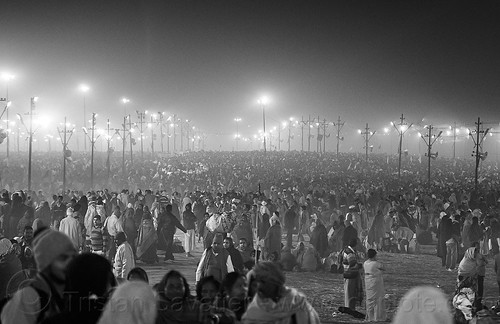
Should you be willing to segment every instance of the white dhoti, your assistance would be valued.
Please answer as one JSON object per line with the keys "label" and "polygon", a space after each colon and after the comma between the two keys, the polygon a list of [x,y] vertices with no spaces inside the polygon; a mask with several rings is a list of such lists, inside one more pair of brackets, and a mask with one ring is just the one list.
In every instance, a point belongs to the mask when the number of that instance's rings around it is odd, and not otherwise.
{"label": "white dhoti", "polygon": [[195,231],[194,229],[190,229],[185,233],[185,237],[184,248],[186,253],[189,253],[194,250],[195,246],[195,239],[196,239],[195,235]]}

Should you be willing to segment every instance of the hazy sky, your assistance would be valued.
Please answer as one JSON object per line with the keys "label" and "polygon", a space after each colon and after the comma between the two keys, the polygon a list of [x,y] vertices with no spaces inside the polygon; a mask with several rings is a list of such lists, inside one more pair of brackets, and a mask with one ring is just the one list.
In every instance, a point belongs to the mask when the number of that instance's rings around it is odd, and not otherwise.
{"label": "hazy sky", "polygon": [[[55,122],[67,116],[81,126],[83,118],[83,96],[78,90],[79,83],[87,83],[91,89],[86,96],[87,110],[99,113],[101,124],[108,116],[117,127],[125,112],[119,98],[130,97],[129,112],[137,110],[164,111],[190,119],[207,133],[213,146],[230,149],[235,128],[234,117],[243,118],[240,129],[243,136],[250,136],[262,128],[262,113],[256,101],[263,94],[272,99],[267,109],[267,128],[289,118],[312,115],[332,121],[340,115],[345,122],[346,137],[369,122],[371,128],[379,130],[404,113],[409,122],[442,123],[458,122],[471,124],[479,117],[488,121],[500,122],[500,3],[496,1],[276,1],[236,0],[172,1],[25,1],[13,0],[3,2],[0,36],[0,72],[9,72],[17,77],[8,84],[13,111],[28,111],[30,96],[40,96],[38,111],[51,114]],[[2,80],[0,95],[6,86]]]}

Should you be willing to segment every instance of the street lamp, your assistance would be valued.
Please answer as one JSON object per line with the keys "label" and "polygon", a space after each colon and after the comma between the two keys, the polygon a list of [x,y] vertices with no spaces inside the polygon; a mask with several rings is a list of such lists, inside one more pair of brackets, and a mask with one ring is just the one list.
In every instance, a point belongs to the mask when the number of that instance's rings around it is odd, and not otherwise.
{"label": "street lamp", "polygon": [[264,152],[266,152],[266,137],[265,118],[265,109],[267,102],[268,104],[268,99],[267,97],[263,97],[258,100],[258,104],[262,106],[263,125],[263,142]]}
{"label": "street lamp", "polygon": [[239,132],[239,125],[238,125],[242,120],[241,118],[237,117],[238,118],[234,118],[234,120],[236,124],[236,134],[235,138],[236,144],[236,151],[238,151],[238,142],[240,137]]}
{"label": "street lamp", "polygon": [[6,83],[6,94],[5,101],[7,102],[7,106],[5,108],[6,118],[7,122],[7,126],[6,133],[7,131],[6,146],[6,153],[7,159],[9,156],[9,151],[10,141],[9,137],[10,133],[9,122],[9,109],[10,105],[9,96],[9,81],[15,78],[15,76],[8,73],[2,73],[1,77]]}
{"label": "street lamp", "polygon": [[[86,127],[86,94],[90,89],[90,87],[89,86],[85,84],[81,84],[79,88],[79,89],[83,94],[83,123],[82,127]],[[86,137],[84,134],[84,151],[86,151]]]}
{"label": "street lamp", "polygon": [[18,118],[25,128],[27,132],[29,132],[29,145],[28,166],[28,191],[32,190],[31,189],[31,185],[32,167],[31,168],[32,162],[32,153],[33,131],[33,127],[32,129],[33,121],[33,111],[35,108],[35,104],[38,100],[38,97],[31,97],[30,100],[30,110],[29,114],[30,118],[30,126],[29,130],[25,124],[23,119],[21,115],[17,114]]}

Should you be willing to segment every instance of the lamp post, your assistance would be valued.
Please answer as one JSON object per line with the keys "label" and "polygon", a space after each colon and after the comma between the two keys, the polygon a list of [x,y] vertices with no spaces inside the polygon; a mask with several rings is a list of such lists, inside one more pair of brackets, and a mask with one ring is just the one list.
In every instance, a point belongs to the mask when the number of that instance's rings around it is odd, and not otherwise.
{"label": "lamp post", "polygon": [[401,173],[401,169],[402,149],[402,143],[404,134],[410,129],[413,124],[410,124],[408,127],[406,122],[405,121],[404,115],[402,114],[400,118],[399,129],[394,122],[391,122],[391,123],[398,133],[400,137],[398,151],[399,156],[398,165],[398,180],[400,177]]}
{"label": "lamp post", "polygon": [[90,131],[91,131],[90,135],[88,134],[88,130],[84,127],[83,126],[83,130],[86,136],[90,136],[89,137],[91,145],[91,179],[90,186],[92,190],[94,187],[94,157],[95,143],[97,139],[98,139],[100,135],[97,135],[97,137],[95,137],[95,127],[97,114],[96,113],[92,113],[91,126]]}
{"label": "lamp post", "polygon": [[236,144],[235,142],[236,151],[238,151],[238,148],[239,136],[240,138],[239,133],[239,125],[238,125],[242,120],[241,118],[237,117],[238,118],[234,118],[234,119],[236,126],[236,133],[235,140]]}
{"label": "lamp post", "polygon": [[38,100],[38,97],[31,97],[30,100],[30,111],[28,114],[30,117],[30,128],[28,129],[24,122],[24,121],[21,115],[17,114],[18,117],[21,123],[25,128],[27,133],[29,133],[28,164],[28,191],[32,190],[31,189],[32,166],[32,153],[33,131],[33,127],[32,129],[33,120],[32,115],[33,117],[33,111],[35,108],[35,104]]}
{"label": "lamp post", "polygon": [[[433,144],[435,143],[437,139],[441,136],[442,132],[441,130],[437,136],[432,134],[432,130],[435,128],[431,125],[430,125],[423,127],[428,129],[428,134],[426,135],[425,136],[419,133],[421,138],[425,143],[427,147],[427,151],[426,155],[428,159],[428,169],[427,176],[428,184],[430,187],[431,181],[431,159],[433,159],[437,158],[438,154],[437,152],[433,153],[431,152]],[[427,137],[428,139],[424,138]]]}
{"label": "lamp post", "polygon": [[[80,90],[83,94],[83,123],[82,127],[86,127],[86,94],[90,89],[90,87],[89,86],[85,84],[81,84],[80,86]],[[86,151],[86,137],[84,134],[84,151]]]}
{"label": "lamp post", "polygon": [[5,109],[7,124],[6,133],[7,131],[6,146],[6,154],[7,158],[9,158],[9,154],[10,148],[9,150],[10,142],[9,136],[10,134],[10,128],[9,123],[10,125],[9,114],[9,109],[10,105],[9,96],[9,81],[15,78],[14,75],[8,74],[9,73],[4,73],[3,72],[2,77],[6,83],[6,95],[5,100],[7,103],[7,105]]}
{"label": "lamp post", "polygon": [[[108,117],[107,124],[107,132],[106,136],[107,146],[107,158],[106,162],[107,170],[107,179],[109,182],[110,172],[110,164],[111,152],[111,148],[110,143],[114,136],[116,134],[120,135],[119,133],[120,129],[112,128],[110,128],[110,121]],[[111,134],[111,132],[112,131],[115,133]]]}
{"label": "lamp post", "polygon": [[146,114],[149,112],[145,111],[136,111],[137,115],[137,116],[139,120],[138,124],[140,125],[140,129],[141,153],[141,159],[143,159],[143,135],[144,137],[143,130],[143,126],[145,122]]}
{"label": "lamp post", "polygon": [[263,144],[264,152],[265,154],[267,150],[266,145],[266,128],[265,126],[266,122],[265,113],[265,109],[267,102],[268,101],[266,97],[263,97],[258,100],[258,104],[262,106],[263,125]]}
{"label": "lamp post", "polygon": [[[70,157],[72,152],[67,149],[67,148],[69,141],[71,138],[74,132],[74,125],[73,125],[71,130],[67,130],[68,126],[72,127],[71,126],[68,122],[67,124],[67,119],[65,116],[64,123],[64,129],[57,128],[60,135],[61,142],[63,146],[63,192],[65,192],[66,188],[66,159]],[[69,137],[67,136],[69,133]]]}

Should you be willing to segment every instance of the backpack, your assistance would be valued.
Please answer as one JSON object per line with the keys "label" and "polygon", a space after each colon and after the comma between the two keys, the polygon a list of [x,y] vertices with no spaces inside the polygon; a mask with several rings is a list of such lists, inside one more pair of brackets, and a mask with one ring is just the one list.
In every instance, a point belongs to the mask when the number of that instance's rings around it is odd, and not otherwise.
{"label": "backpack", "polygon": [[[29,280],[31,281],[24,287],[30,287],[34,289],[36,291],[40,298],[40,302],[41,308],[39,313],[37,317],[37,321],[35,322],[40,323],[44,318],[44,316],[46,312],[49,308],[50,299],[48,294],[44,291],[41,290],[37,288],[33,285],[33,280]],[[4,308],[8,302],[12,299],[12,295],[10,295],[0,300],[0,316],[3,311]],[[0,324],[1,324],[1,317],[0,319]]]}

